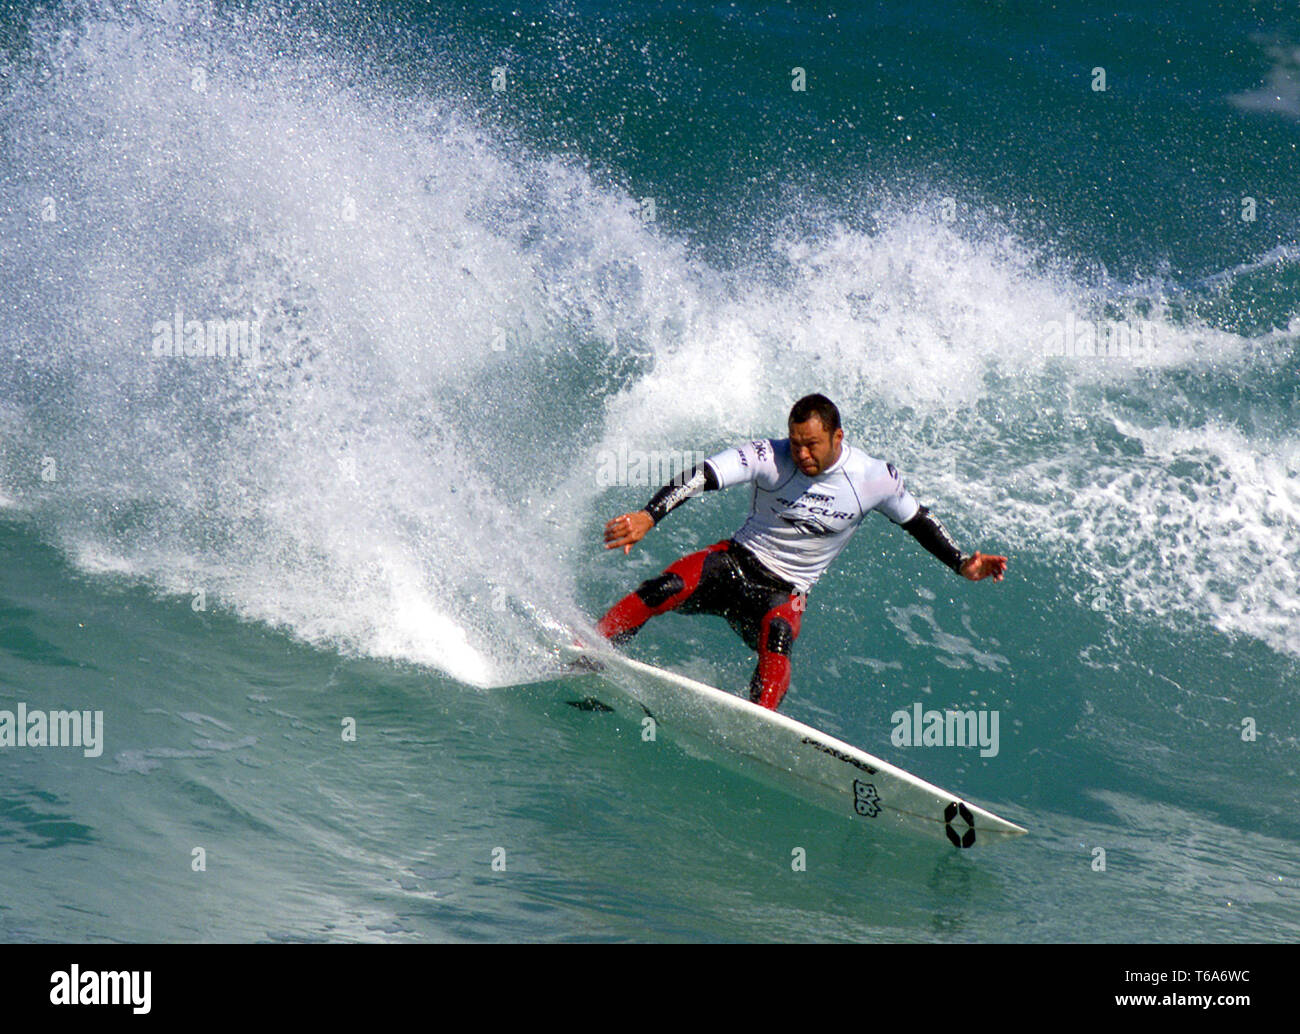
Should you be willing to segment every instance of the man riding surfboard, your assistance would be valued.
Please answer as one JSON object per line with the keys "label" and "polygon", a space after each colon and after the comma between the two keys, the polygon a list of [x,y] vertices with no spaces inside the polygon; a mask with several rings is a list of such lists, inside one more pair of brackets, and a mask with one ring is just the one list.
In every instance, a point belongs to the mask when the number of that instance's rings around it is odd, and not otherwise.
{"label": "man riding surfboard", "polygon": [[610,608],[596,627],[602,636],[618,644],[630,640],[651,617],[671,611],[722,615],[759,658],[750,685],[750,700],[775,711],[789,687],[792,647],[799,634],[807,593],[847,543],[867,512],[878,510],[912,534],[927,550],[967,580],[1003,579],[1008,559],[979,552],[964,556],[938,519],[908,493],[895,467],[845,443],[837,407],[823,395],[813,394],[797,400],[788,417],[789,438],[756,440],[716,454],[660,490],[642,510],[617,516],[605,524],[606,549],[623,548],[626,555],[667,513],[699,493],[744,483],[754,484],[750,516],[734,536],[678,560]]}

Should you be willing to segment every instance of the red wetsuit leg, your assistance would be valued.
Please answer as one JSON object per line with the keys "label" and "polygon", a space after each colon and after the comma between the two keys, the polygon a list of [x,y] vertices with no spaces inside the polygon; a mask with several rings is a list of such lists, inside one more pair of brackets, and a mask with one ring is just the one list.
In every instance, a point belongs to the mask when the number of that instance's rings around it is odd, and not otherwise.
{"label": "red wetsuit leg", "polygon": [[[608,610],[597,625],[598,632],[607,639],[633,636],[650,618],[674,609],[687,599],[698,588],[704,561],[709,554],[728,548],[728,541],[722,541],[681,558],[666,569],[661,575],[647,581]],[[661,598],[665,592],[672,592],[665,598]]]}
{"label": "red wetsuit leg", "polygon": [[[805,608],[805,597],[792,593],[786,600],[765,615],[760,626],[758,661],[751,683],[751,700],[766,708],[776,710],[788,689],[791,675],[790,651],[800,631],[802,614]],[[772,628],[774,620],[778,627]]]}

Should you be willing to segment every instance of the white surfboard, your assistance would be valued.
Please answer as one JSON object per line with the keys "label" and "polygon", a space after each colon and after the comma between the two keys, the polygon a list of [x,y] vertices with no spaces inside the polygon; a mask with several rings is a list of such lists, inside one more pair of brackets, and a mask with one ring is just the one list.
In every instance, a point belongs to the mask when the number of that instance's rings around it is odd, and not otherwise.
{"label": "white surfboard", "polygon": [[595,674],[617,688],[665,733],[696,753],[868,827],[902,829],[963,848],[1008,840],[1025,834],[1027,830],[868,753],[791,718],[695,680],[629,658],[610,648],[591,649],[567,648],[561,654],[581,664],[594,662],[602,666]]}

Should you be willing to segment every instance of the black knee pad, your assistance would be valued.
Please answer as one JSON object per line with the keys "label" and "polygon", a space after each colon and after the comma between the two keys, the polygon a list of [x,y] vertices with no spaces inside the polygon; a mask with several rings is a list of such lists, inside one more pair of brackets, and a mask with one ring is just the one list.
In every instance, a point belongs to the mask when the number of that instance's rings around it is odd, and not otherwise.
{"label": "black knee pad", "polygon": [[645,581],[635,590],[636,594],[646,606],[653,608],[660,606],[670,598],[683,590],[685,586],[684,581],[681,576],[673,572],[666,572]]}
{"label": "black knee pad", "polygon": [[769,622],[766,647],[768,652],[789,656],[795,638],[792,626],[784,619],[778,617]]}

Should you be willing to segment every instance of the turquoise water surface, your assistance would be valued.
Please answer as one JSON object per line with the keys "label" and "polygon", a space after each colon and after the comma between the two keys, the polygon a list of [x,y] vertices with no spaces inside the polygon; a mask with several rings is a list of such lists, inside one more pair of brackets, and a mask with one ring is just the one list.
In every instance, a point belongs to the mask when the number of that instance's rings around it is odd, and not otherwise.
{"label": "turquoise water surface", "polygon": [[[1300,935],[1296,677],[1300,670],[1300,19],[1293,7],[1129,4],[1095,16],[1035,3],[209,4],[140,1],[42,13],[0,4],[0,708],[102,712],[102,748],[0,748],[0,939],[7,941],[1293,941]],[[964,547],[1009,556],[1003,583],[960,581],[884,518],[873,514],[811,596],[784,711],[1028,827],[1019,842],[966,852],[892,836],[813,810],[607,713],[570,707],[592,681],[526,682],[553,663],[553,621],[580,625],[677,557],[734,533],[749,508],[744,489],[690,501],[627,556],[600,548],[606,519],[645,504],[660,482],[625,469],[610,485],[608,457],[706,455],[754,436],[780,437],[793,399],[818,390],[840,404],[848,441],[891,463]],[[669,615],[647,626],[630,653],[739,693],[753,659],[720,619]],[[894,745],[891,716],[915,706],[997,711],[999,750]],[[184,350],[192,320],[207,334],[199,356]]]}

